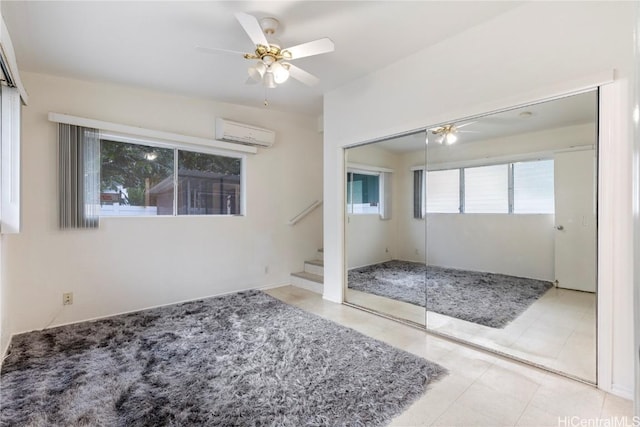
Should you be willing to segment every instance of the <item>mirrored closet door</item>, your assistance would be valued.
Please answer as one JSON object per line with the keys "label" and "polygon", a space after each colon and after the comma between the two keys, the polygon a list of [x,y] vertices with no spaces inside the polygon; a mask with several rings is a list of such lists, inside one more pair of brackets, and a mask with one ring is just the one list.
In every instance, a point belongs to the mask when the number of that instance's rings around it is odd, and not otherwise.
{"label": "mirrored closet door", "polygon": [[426,195],[427,239],[427,327],[431,330],[591,382],[596,382],[596,331],[597,117],[597,91],[592,91],[452,124],[457,142],[450,144],[430,141],[427,150]]}
{"label": "mirrored closet door", "polygon": [[[348,273],[346,295],[347,302],[421,325],[436,333],[593,383],[596,379],[597,155],[597,94],[596,90],[484,116],[438,125],[412,135],[347,149],[347,257]],[[378,208],[377,216],[360,216],[358,203]]]}

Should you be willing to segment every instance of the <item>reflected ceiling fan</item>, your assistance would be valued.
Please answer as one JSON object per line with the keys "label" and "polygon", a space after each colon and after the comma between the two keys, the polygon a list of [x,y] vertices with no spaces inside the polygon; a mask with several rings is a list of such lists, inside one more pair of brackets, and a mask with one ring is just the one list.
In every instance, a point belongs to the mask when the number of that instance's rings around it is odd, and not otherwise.
{"label": "reflected ceiling fan", "polygon": [[319,83],[319,79],[315,76],[290,63],[291,60],[327,53],[334,51],[334,43],[328,37],[290,47],[284,49],[274,35],[279,25],[279,21],[271,17],[263,18],[259,20],[253,16],[239,11],[235,16],[255,46],[255,50],[251,53],[246,53],[225,49],[212,48],[197,46],[196,49],[206,52],[240,54],[246,59],[251,60],[252,64],[248,67],[249,78],[248,83],[262,83],[265,88],[274,88],[287,81],[291,77],[309,86],[313,86]]}
{"label": "reflected ceiling fan", "polygon": [[[458,140],[458,133],[473,133],[476,131],[466,130],[461,130],[461,129],[474,123],[475,122],[468,122],[460,125],[456,125],[455,123],[448,124],[435,128],[429,129],[429,132],[434,135],[436,135],[435,141],[439,144],[445,144],[450,145],[454,143]],[[427,142],[428,144],[428,137]]]}

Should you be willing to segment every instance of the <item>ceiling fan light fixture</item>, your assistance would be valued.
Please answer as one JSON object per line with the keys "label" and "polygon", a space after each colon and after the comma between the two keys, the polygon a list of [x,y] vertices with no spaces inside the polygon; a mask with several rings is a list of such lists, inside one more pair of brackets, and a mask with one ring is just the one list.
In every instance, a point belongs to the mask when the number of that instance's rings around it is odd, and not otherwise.
{"label": "ceiling fan light fixture", "polygon": [[445,137],[444,139],[446,143],[446,144],[450,145],[454,143],[458,140],[458,137],[452,132],[448,132]]}
{"label": "ceiling fan light fixture", "polygon": [[277,85],[274,78],[274,74],[271,72],[267,72],[264,76],[263,83],[265,87],[270,88],[275,88],[278,86]]}
{"label": "ceiling fan light fixture", "polygon": [[262,81],[267,69],[267,66],[261,61],[257,61],[256,63],[248,68],[248,72],[250,77],[254,80],[258,82]]}
{"label": "ceiling fan light fixture", "polygon": [[274,62],[269,68],[275,82],[275,83],[280,84],[284,83],[289,77],[289,72],[287,68],[282,64],[278,62]]}
{"label": "ceiling fan light fixture", "polygon": [[276,58],[275,58],[271,55],[264,55],[261,59],[265,66],[269,66],[276,62]]}

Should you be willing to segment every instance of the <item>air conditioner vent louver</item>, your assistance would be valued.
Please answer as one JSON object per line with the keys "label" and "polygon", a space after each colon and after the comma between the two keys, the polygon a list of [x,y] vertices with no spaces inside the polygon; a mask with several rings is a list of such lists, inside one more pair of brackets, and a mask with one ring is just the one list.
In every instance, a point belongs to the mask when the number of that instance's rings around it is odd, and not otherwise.
{"label": "air conditioner vent louver", "polygon": [[250,145],[265,147],[271,147],[275,141],[275,132],[270,130],[257,127],[220,118],[216,118],[215,136],[217,140],[240,143]]}

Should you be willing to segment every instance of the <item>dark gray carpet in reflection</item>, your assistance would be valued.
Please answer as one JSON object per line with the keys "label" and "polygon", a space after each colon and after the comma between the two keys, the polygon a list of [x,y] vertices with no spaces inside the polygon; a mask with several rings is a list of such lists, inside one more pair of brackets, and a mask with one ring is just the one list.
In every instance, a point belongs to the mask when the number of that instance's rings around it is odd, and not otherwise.
{"label": "dark gray carpet in reflection", "polygon": [[436,364],[289,305],[258,291],[250,291],[155,309],[15,336],[0,375],[0,426],[377,426],[387,423],[424,392],[430,382],[445,374],[445,370]]}
{"label": "dark gray carpet in reflection", "polygon": [[374,265],[355,269],[348,271],[348,288],[390,298],[425,307],[430,311],[495,328],[502,328],[517,317],[548,290],[552,287],[552,283],[539,280],[498,274],[460,270],[431,266],[427,267],[421,263],[394,260]]}

